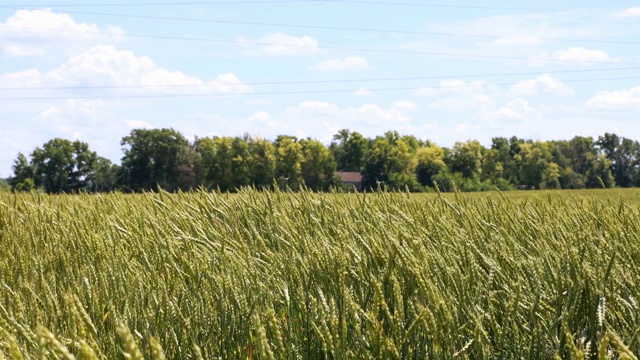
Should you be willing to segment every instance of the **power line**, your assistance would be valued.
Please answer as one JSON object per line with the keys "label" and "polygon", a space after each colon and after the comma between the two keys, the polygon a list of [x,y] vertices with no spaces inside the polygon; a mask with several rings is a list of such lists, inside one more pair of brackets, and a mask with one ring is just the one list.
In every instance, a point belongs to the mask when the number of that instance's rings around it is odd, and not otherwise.
{"label": "power line", "polygon": [[267,0],[263,1],[253,0],[239,0],[235,1],[219,1],[197,2],[183,2],[147,3],[107,3],[79,4],[81,3],[73,4],[22,4],[4,5],[0,6],[8,8],[41,7],[51,8],[56,7],[133,7],[156,6],[172,6],[195,5],[225,5],[248,4],[267,4],[290,3],[307,3],[318,2],[318,0]]}
{"label": "power line", "polygon": [[[183,98],[206,97],[256,96],[281,95],[315,94],[336,93],[351,93],[359,90],[347,89],[349,90],[340,89],[338,90],[319,90],[262,92],[252,93],[226,94],[164,94],[142,95],[119,95],[97,96],[84,96],[72,97],[66,96],[62,97],[58,96],[54,97],[0,97],[0,101],[58,100],[63,100],[71,98],[76,99],[130,99],[153,98]],[[370,91],[387,91],[426,90],[459,89],[492,86],[512,86],[519,83],[497,83],[495,84],[475,84],[450,86],[416,87],[380,88],[368,89]],[[557,80],[547,82],[570,83],[595,82],[600,81],[627,80],[640,79],[640,75],[635,77],[615,77],[588,79],[578,79],[561,81]]]}
{"label": "power line", "polygon": [[505,7],[483,6],[464,5],[448,4],[424,3],[394,2],[372,1],[362,1],[340,0],[330,0],[325,2],[341,3],[346,4],[382,5],[391,6],[420,7],[450,8],[457,9],[491,10],[521,11],[537,11],[542,12],[561,11],[561,9],[530,8],[520,7]]}
{"label": "power line", "polygon": [[[495,73],[456,75],[423,76],[409,77],[381,78],[346,79],[328,80],[288,81],[279,81],[251,82],[236,84],[224,84],[224,86],[249,86],[274,85],[324,84],[389,81],[412,81],[423,80],[446,79],[453,79],[487,77],[502,77],[528,75],[537,75],[541,72],[516,72],[514,73]],[[208,87],[215,86],[215,83],[204,83],[202,84],[178,84],[156,85],[107,85],[85,86],[18,87],[0,87],[0,90],[71,90],[96,89],[125,89],[148,88],[176,88],[199,87]],[[624,68],[616,68],[594,69],[575,70],[545,71],[544,74],[561,74],[578,73],[599,72],[614,71],[639,70],[640,67],[628,67]]]}
{"label": "power line", "polygon": [[441,56],[450,57],[512,60],[529,61],[540,61],[566,63],[610,64],[613,63],[625,65],[640,65],[640,63],[630,62],[622,62],[598,60],[579,60],[547,58],[525,57],[475,54],[410,50],[373,49],[369,48],[359,48],[336,46],[325,46],[294,44],[287,44],[245,40],[232,40],[203,38],[181,37],[156,35],[134,34],[127,34],[97,31],[85,31],[54,29],[40,28],[20,26],[4,25],[7,27],[47,31],[73,33],[93,34],[119,37],[123,36],[156,39],[206,42],[239,45],[276,46],[294,48],[321,49],[326,50],[351,51],[355,51],[377,53],[402,54],[423,55]]}
{"label": "power line", "polygon": [[224,5],[247,4],[300,3],[333,4],[356,5],[380,5],[391,6],[414,7],[446,8],[497,11],[524,11],[543,12],[566,11],[566,9],[532,8],[520,7],[505,7],[483,6],[464,5],[433,3],[388,2],[378,1],[356,1],[334,0],[280,0],[250,1],[241,0],[237,1],[206,1],[184,2],[140,2],[120,3],[66,4],[22,4],[4,5],[4,7],[109,7],[134,7],[157,6],[175,6],[196,5],[200,6],[207,5]]}
{"label": "power line", "polygon": [[522,36],[489,34],[481,34],[442,32],[416,31],[387,29],[362,28],[352,27],[340,27],[316,25],[290,24],[262,22],[237,21],[214,19],[204,19],[177,17],[157,16],[124,14],[102,13],[77,11],[64,11],[71,14],[131,18],[154,20],[207,23],[212,23],[236,25],[246,25],[272,27],[278,27],[340,31],[348,31],[378,33],[403,34],[416,35],[448,36],[457,37],[482,38],[494,38],[523,39],[534,38],[545,41],[572,42],[615,44],[640,45],[640,41],[615,41],[607,40],[559,38],[531,36],[524,35]]}

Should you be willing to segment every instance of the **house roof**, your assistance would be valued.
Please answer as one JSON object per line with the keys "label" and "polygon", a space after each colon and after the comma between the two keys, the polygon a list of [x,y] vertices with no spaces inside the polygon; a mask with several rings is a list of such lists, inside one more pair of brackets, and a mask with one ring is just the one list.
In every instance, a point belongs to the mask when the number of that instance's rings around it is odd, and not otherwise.
{"label": "house roof", "polygon": [[335,173],[340,177],[342,182],[354,182],[359,183],[357,182],[362,182],[362,177],[361,173],[357,172],[339,172]]}

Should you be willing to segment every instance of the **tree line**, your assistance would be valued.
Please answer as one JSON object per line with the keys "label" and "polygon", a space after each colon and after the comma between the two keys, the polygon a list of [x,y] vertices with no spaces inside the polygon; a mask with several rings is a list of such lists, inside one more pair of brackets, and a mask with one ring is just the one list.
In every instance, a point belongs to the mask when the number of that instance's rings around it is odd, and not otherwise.
{"label": "tree line", "polygon": [[362,188],[368,190],[384,186],[388,188],[414,191],[469,191],[527,189],[565,189],[631,187],[640,186],[640,144],[634,140],[607,133],[597,138],[577,136],[570,140],[540,141],[499,137],[493,138],[489,148],[474,140],[456,142],[451,148],[441,147],[430,141],[392,131],[373,138],[367,138],[357,132],[344,129],[339,131],[328,146],[311,138],[301,139],[281,134],[273,141],[245,134],[241,137],[203,137],[190,141],[175,129],[135,129],[120,141],[124,154],[120,164],[115,164],[90,149],[87,143],[56,138],[35,149],[28,156],[20,152],[12,165],[13,175],[7,181],[13,191],[41,190],[50,193],[105,192],[117,191],[134,192],[163,190],[174,191],[200,188],[230,192],[249,186],[261,189],[288,188],[295,190],[305,187],[314,191],[323,191],[343,187],[337,172],[358,172],[362,174]]}

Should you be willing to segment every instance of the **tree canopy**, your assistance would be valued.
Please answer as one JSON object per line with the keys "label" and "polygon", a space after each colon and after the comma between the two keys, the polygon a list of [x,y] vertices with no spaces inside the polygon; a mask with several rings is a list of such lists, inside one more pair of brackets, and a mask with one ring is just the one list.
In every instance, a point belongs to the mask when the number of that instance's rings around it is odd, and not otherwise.
{"label": "tree canopy", "polygon": [[248,135],[233,137],[203,137],[190,141],[175,129],[135,129],[120,141],[124,155],[119,165],[91,151],[87,143],[56,138],[34,149],[28,156],[19,152],[12,167],[13,175],[7,182],[13,191],[41,190],[50,193],[99,192],[117,191],[138,192],[162,189],[169,191],[188,190],[200,187],[212,190],[233,192],[243,187],[252,186],[262,189],[299,189],[305,187],[315,191],[326,191],[343,186],[336,172],[361,172],[363,189],[370,190],[383,186],[388,188],[414,191],[455,190],[467,191],[525,189],[566,189],[628,187],[640,186],[640,145],[638,141],[607,133],[597,138],[577,136],[568,140],[540,141],[499,137],[493,138],[490,148],[475,140],[458,141],[451,148],[441,147],[432,142],[390,131],[374,138],[367,138],[357,132],[346,129],[339,130],[328,147],[317,139],[280,135],[273,141]]}

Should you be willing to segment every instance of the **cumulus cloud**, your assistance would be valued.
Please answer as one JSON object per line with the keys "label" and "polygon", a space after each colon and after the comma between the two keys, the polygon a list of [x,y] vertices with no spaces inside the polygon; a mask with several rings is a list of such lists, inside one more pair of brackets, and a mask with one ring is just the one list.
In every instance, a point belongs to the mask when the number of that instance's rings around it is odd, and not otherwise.
{"label": "cumulus cloud", "polygon": [[524,118],[525,114],[531,112],[533,109],[527,100],[521,99],[515,99],[506,104],[506,106],[499,108],[494,114],[496,118],[508,119],[513,120],[518,120]]}
{"label": "cumulus cloud", "polygon": [[125,123],[129,128],[136,129],[154,129],[155,127],[150,123],[145,121],[139,120],[127,119],[126,121],[125,119]]}
{"label": "cumulus cloud", "polygon": [[439,86],[435,87],[420,87],[414,93],[419,96],[433,96],[449,94],[469,94],[481,92],[487,89],[490,85],[483,80],[479,80],[468,82],[457,79],[450,80],[441,81]]}
{"label": "cumulus cloud", "polygon": [[100,109],[106,105],[104,101],[98,100],[89,100],[67,99],[62,105],[52,106],[40,112],[39,117],[46,120],[54,120],[60,118],[77,118],[85,120],[87,122],[93,122],[97,115]]}
{"label": "cumulus cloud", "polygon": [[204,81],[196,77],[187,75],[179,71],[172,71],[159,67],[148,56],[136,56],[132,51],[121,51],[112,46],[96,46],[85,52],[74,56],[56,68],[42,74],[37,70],[30,70],[6,74],[0,77],[0,83],[9,86],[21,86],[25,87],[34,86],[112,86],[121,88],[112,90],[129,93],[154,91],[165,93],[212,94],[229,95],[249,93],[253,91],[251,87],[241,82],[235,74],[229,73],[220,75],[210,81]]}
{"label": "cumulus cloud", "polygon": [[620,60],[611,58],[609,54],[603,50],[589,49],[582,47],[569,47],[569,48],[557,51],[552,54],[551,58],[555,60],[567,61],[571,61],[579,63],[598,62],[616,62]]}
{"label": "cumulus cloud", "polygon": [[374,95],[373,91],[365,87],[361,87],[359,88],[353,92],[353,95],[357,97],[373,97]]}
{"label": "cumulus cloud", "polygon": [[640,87],[632,87],[634,88],[612,91],[602,91],[597,93],[597,94],[587,101],[587,105],[593,109],[606,110],[625,110],[640,111]]}
{"label": "cumulus cloud", "polygon": [[41,85],[42,75],[39,70],[33,69],[12,73],[8,73],[0,75],[0,82],[3,86],[12,87],[30,87],[37,86]]}
{"label": "cumulus cloud", "polygon": [[318,45],[318,41],[312,37],[306,36],[297,37],[278,32],[279,33],[274,33],[268,34],[258,39],[254,40],[243,37],[238,37],[236,41],[239,44],[249,46],[255,45],[260,46],[263,54],[273,56],[313,55],[319,53]]}
{"label": "cumulus cloud", "polygon": [[631,7],[623,11],[618,14],[618,17],[626,18],[635,17],[640,17],[640,7]]}
{"label": "cumulus cloud", "polygon": [[483,111],[494,106],[493,100],[488,96],[484,94],[472,94],[468,96],[463,97],[457,96],[446,97],[432,102],[429,107],[433,109],[444,110],[448,112],[465,112],[472,109],[474,112]]}
{"label": "cumulus cloud", "polygon": [[[211,129],[215,129],[217,135],[237,135],[246,132],[274,139],[277,135],[288,134],[303,138],[310,137],[328,143],[339,129],[348,128],[356,130],[366,136],[377,136],[388,130],[396,130],[400,131],[411,126],[412,117],[418,106],[407,100],[395,101],[391,105],[385,106],[373,103],[368,103],[357,106],[342,106],[331,102],[311,100],[294,103],[278,113],[263,111],[253,111],[244,116],[233,118],[202,114],[190,119],[176,122],[171,125],[187,134],[194,134],[202,136],[208,133]],[[188,124],[192,125],[191,130],[187,130]],[[194,124],[200,124],[197,129],[193,127]],[[208,128],[203,124],[209,124]]]}
{"label": "cumulus cloud", "polygon": [[308,68],[311,70],[326,72],[355,71],[356,70],[366,70],[371,68],[367,60],[361,57],[356,56],[353,56],[342,59],[330,59],[319,63]]}
{"label": "cumulus cloud", "polygon": [[536,37],[532,36],[519,36],[517,37],[500,37],[492,41],[489,45],[496,47],[508,47],[510,48],[516,46],[523,46],[528,47],[540,45],[542,44],[542,40]]}
{"label": "cumulus cloud", "polygon": [[70,98],[43,110],[34,118],[33,126],[39,129],[41,133],[34,138],[42,137],[46,135],[50,138],[57,137],[87,141],[100,155],[104,152],[113,153],[118,151],[117,146],[114,150],[113,146],[124,133],[121,132],[122,128],[115,119],[111,109],[105,101],[89,99],[78,99]]}
{"label": "cumulus cloud", "polygon": [[407,100],[402,100],[404,101],[395,101],[392,106],[392,108],[407,111],[413,111],[418,110],[418,106],[412,102]]}
{"label": "cumulus cloud", "polygon": [[311,137],[328,142],[339,129],[347,128],[356,129],[364,135],[375,136],[381,133],[380,129],[388,130],[392,129],[399,130],[411,124],[410,111],[397,107],[385,107],[371,103],[358,106],[341,107],[336,104],[322,101],[303,101],[294,106],[289,106],[278,118],[278,122],[283,126],[277,130],[281,133],[285,132],[294,133],[299,137]]}
{"label": "cumulus cloud", "polygon": [[270,105],[274,104],[271,101],[263,98],[254,98],[250,99],[247,99],[245,102],[246,105],[259,106],[263,106]]}
{"label": "cumulus cloud", "polygon": [[543,74],[533,79],[519,82],[511,86],[510,92],[517,95],[532,95],[549,94],[563,96],[571,96],[575,94],[575,92],[572,88],[561,81],[552,77],[548,74]]}
{"label": "cumulus cloud", "polygon": [[19,56],[42,55],[52,50],[58,51],[76,47],[80,44],[94,43],[105,38],[112,38],[121,39],[124,33],[121,28],[113,26],[101,28],[94,24],[76,22],[69,14],[53,12],[50,8],[41,10],[18,10],[4,22],[0,23],[0,50],[10,56]]}
{"label": "cumulus cloud", "polygon": [[385,108],[375,104],[366,104],[356,107],[348,107],[342,108],[335,104],[321,101],[305,101],[299,103],[295,106],[287,108],[284,112],[281,117],[285,119],[313,119],[318,117],[333,120],[339,119],[348,122],[353,122],[357,123],[362,122],[372,124],[386,124],[389,126],[410,121],[407,111],[407,106],[410,107],[409,102],[396,103],[396,105],[389,108]]}
{"label": "cumulus cloud", "polygon": [[251,123],[256,123],[268,126],[269,127],[274,127],[278,126],[278,124],[272,116],[267,113],[269,112],[264,111],[260,111],[258,112],[253,114],[247,119]]}

